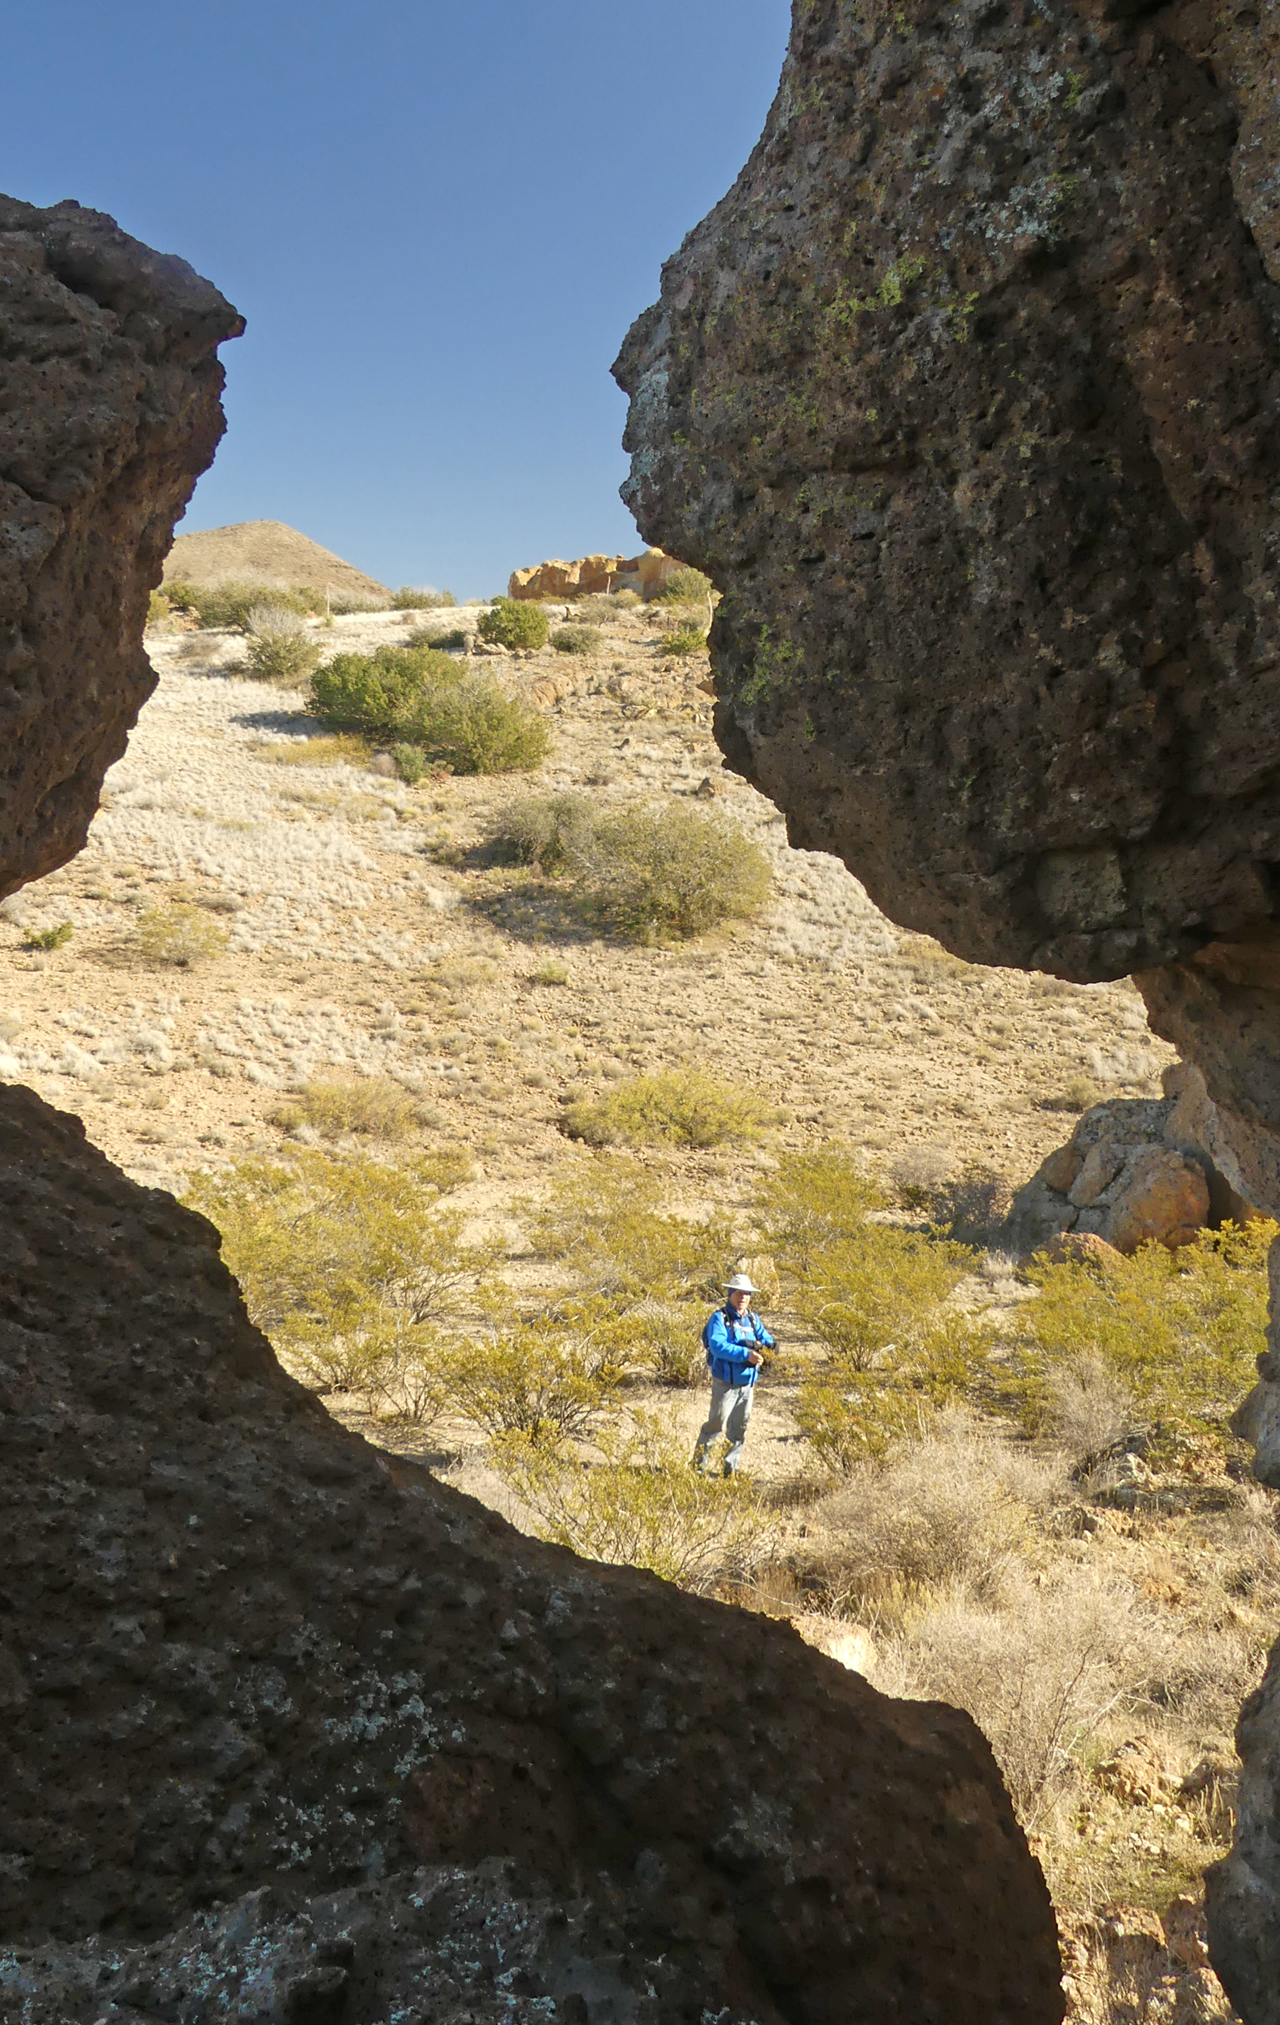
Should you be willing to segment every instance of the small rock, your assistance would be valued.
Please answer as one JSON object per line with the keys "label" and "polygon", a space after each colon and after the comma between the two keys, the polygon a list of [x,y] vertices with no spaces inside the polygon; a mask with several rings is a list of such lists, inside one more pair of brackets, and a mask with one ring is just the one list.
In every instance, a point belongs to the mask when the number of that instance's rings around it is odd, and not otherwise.
{"label": "small rock", "polygon": [[[1061,1231],[1051,1236],[1034,1258],[1050,1264],[1075,1264],[1091,1266],[1101,1272],[1113,1272],[1124,1265],[1123,1254],[1097,1234],[1075,1231]],[[1029,1258],[1023,1264],[1032,1263]]]}

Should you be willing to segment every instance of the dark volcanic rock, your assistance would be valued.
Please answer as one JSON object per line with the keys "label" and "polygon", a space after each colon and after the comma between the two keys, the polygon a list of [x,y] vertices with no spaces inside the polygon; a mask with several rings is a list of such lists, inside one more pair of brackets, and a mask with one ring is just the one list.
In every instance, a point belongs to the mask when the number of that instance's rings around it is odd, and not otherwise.
{"label": "dark volcanic rock", "polygon": [[217,344],[244,328],[238,314],[182,260],[156,254],[120,231],[109,217],[66,202],[45,210],[0,197],[0,897],[65,862],[83,845],[104,772],[117,757],[155,678],[140,643],[149,590],[159,583],[173,528],[224,429]]}
{"label": "dark volcanic rock", "polygon": [[[319,1901],[360,1883],[433,1867],[510,1862],[509,1897],[589,1899],[610,1931],[609,1974],[632,1994],[637,2022],[701,2017],[904,2025],[1035,2025],[1061,2016],[1057,1950],[1049,1903],[984,1742],[967,1717],[939,1705],[891,1702],[769,1621],[694,1599],[635,1571],[591,1565],[518,1535],[488,1511],[343,1431],[276,1363],[220,1262],[213,1228],[162,1193],[136,1187],[84,1142],[81,1126],[13,1088],[0,1093],[0,1807],[3,1932],[12,1942],[110,1929],[115,1949],[177,1925],[198,1909],[270,1885],[285,1929],[304,1918],[327,1934],[336,1919]],[[73,1951],[24,1958],[0,1967],[39,2019],[99,1956]],[[179,1934],[135,1980],[149,1990],[197,1945]],[[340,2013],[347,2025],[388,2015],[385,1975],[362,2007]],[[133,1995],[138,2016],[205,2017]]]}
{"label": "dark volcanic rock", "polygon": [[[632,331],[616,371],[631,396],[629,498],[646,538],[706,569],[725,593],[713,634],[720,739],[730,759],[782,805],[795,841],[841,855],[888,913],[969,957],[1100,979],[1180,958],[1271,917],[1280,849],[1280,641],[1274,540],[1279,296],[1240,206],[1252,203],[1273,242],[1274,9],[1231,9],[1223,30],[1200,8],[1167,13],[1100,4],[803,0],[767,131],[734,189],[665,268],[661,302]],[[1215,59],[1239,83],[1239,102],[1216,80]]]}

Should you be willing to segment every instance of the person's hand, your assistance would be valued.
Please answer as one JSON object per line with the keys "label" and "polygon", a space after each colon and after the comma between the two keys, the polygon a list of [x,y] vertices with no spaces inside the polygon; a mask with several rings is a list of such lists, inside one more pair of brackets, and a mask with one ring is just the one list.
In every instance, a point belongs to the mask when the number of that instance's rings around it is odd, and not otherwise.
{"label": "person's hand", "polygon": [[757,1350],[752,1350],[747,1355],[747,1364],[753,1367],[758,1367],[762,1365],[764,1360],[761,1352]]}

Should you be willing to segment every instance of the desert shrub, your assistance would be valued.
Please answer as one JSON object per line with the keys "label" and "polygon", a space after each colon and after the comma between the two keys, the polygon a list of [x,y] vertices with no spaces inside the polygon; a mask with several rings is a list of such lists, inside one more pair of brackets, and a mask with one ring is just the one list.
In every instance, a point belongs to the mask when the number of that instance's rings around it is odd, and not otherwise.
{"label": "desert shrub", "polygon": [[891,1175],[900,1202],[905,1208],[918,1211],[928,1209],[940,1188],[952,1174],[954,1167],[953,1155],[943,1147],[934,1145],[912,1145],[900,1152],[892,1162]]}
{"label": "desert shrub", "polygon": [[565,965],[553,960],[547,960],[540,964],[530,975],[530,983],[542,986],[560,987],[568,984],[570,980],[570,973]]}
{"label": "desert shrub", "polygon": [[390,602],[391,609],[411,611],[450,608],[456,607],[457,600],[451,591],[425,587],[419,588],[404,586],[393,592]]}
{"label": "desert shrub", "polygon": [[320,649],[307,633],[305,621],[297,612],[269,605],[252,606],[246,614],[246,626],[250,636],[247,652],[249,671],[258,678],[291,687],[300,687],[319,665]]}
{"label": "desert shrub", "polygon": [[547,645],[550,630],[549,619],[541,604],[535,601],[519,601],[499,596],[480,616],[477,629],[482,640],[512,649],[541,649]]}
{"label": "desert shrub", "polygon": [[213,586],[195,585],[185,580],[173,580],[162,587],[171,604],[195,612],[203,629],[245,629],[251,608],[286,610],[302,616],[322,614],[325,608],[324,596],[306,588],[286,589],[258,582],[230,581]]}
{"label": "desert shrub", "polygon": [[442,1358],[452,1409],[496,1440],[513,1435],[534,1446],[582,1436],[594,1428],[615,1401],[623,1372],[615,1353],[614,1313],[606,1304],[591,1304],[580,1316],[551,1312],[452,1345]]}
{"label": "desert shrub", "polygon": [[591,1559],[646,1569],[697,1594],[709,1594],[724,1582],[746,1580],[775,1548],[776,1523],[744,1479],[711,1480],[690,1469],[688,1447],[674,1428],[653,1415],[637,1414],[632,1428],[603,1430],[596,1438],[601,1460],[586,1466],[577,1454],[561,1445],[508,1442],[495,1449],[495,1465],[536,1518],[540,1536]]}
{"label": "desert shrub", "polygon": [[499,825],[499,837],[521,862],[535,865],[546,874],[555,875],[568,869],[572,861],[573,840],[592,820],[591,806],[586,797],[572,792],[548,796],[527,798],[504,812]]}
{"label": "desert shrub", "polygon": [[431,648],[380,648],[372,655],[342,654],[315,672],[311,685],[311,710],[329,729],[412,746],[461,774],[526,770],[539,764],[550,742],[546,726],[535,710],[483,678],[470,674],[448,655]]}
{"label": "desert shrub", "polygon": [[706,1358],[700,1335],[706,1319],[706,1303],[671,1301],[648,1297],[624,1311],[625,1340],[628,1356],[662,1387],[689,1388],[700,1384],[706,1376]]}
{"label": "desert shrub", "polygon": [[952,1238],[964,1244],[991,1247],[998,1243],[1012,1207],[1014,1190],[1008,1176],[978,1160],[966,1163],[959,1174],[944,1181],[933,1190],[927,1206],[935,1224]]}
{"label": "desert shrub", "polygon": [[644,601],[639,594],[630,589],[616,592],[591,594],[576,601],[577,612],[586,620],[607,620],[619,613],[640,609]]}
{"label": "desert shrub", "polygon": [[617,931],[644,941],[699,934],[730,919],[750,917],[766,902],[772,878],[764,854],[730,821],[677,804],[636,806],[602,814],[566,837],[569,868],[590,911]]}
{"label": "desert shrub", "polygon": [[439,1153],[392,1167],[370,1158],[345,1160],[307,1149],[284,1161],[246,1159],[217,1175],[198,1176],[187,1198],[218,1226],[224,1258],[242,1286],[252,1319],[317,1380],[339,1390],[366,1390],[378,1383],[402,1333],[446,1316],[491,1263],[492,1251],[462,1243],[463,1214],[441,1205],[441,1198],[471,1172],[465,1156]]}
{"label": "desert shrub", "polygon": [[732,1232],[721,1218],[696,1224],[661,1209],[661,1182],[623,1157],[600,1156],[557,1180],[544,1203],[530,1208],[526,1218],[529,1237],[538,1255],[562,1263],[580,1283],[608,1297],[659,1298],[671,1301],[717,1299],[727,1259],[734,1255]]}
{"label": "desert shrub", "polygon": [[133,936],[133,951],[147,964],[165,967],[190,968],[225,952],[229,940],[228,931],[211,918],[208,912],[197,905],[183,901],[147,908],[140,917]]}
{"label": "desert shrub", "polygon": [[54,927],[41,931],[32,931],[24,937],[22,947],[29,952],[50,952],[65,946],[74,936],[74,925],[69,921],[64,921]]}
{"label": "desert shrub", "polygon": [[714,594],[714,587],[709,577],[692,566],[684,566],[670,573],[665,584],[655,595],[653,602],[677,605],[704,602]]}
{"label": "desert shrub", "polygon": [[773,1117],[772,1111],[754,1092],[735,1086],[694,1067],[633,1078],[593,1100],[582,1100],[567,1107],[563,1126],[570,1136],[595,1146],[666,1144],[705,1149],[733,1140],[740,1143],[758,1140]]}
{"label": "desert shrub", "polygon": [[169,617],[172,607],[170,598],[158,590],[153,590],[149,593],[148,608],[145,623],[147,628],[160,625]]}
{"label": "desert shrub", "polygon": [[682,625],[667,632],[658,643],[657,652],[664,658],[682,658],[707,651],[708,638],[705,628],[695,625]]}
{"label": "desert shrub", "polygon": [[1194,1243],[1172,1252],[1153,1242],[1108,1274],[1096,1275],[1084,1265],[1035,1263],[1030,1272],[1040,1294],[1018,1311],[1028,1355],[1023,1405],[1034,1425],[1052,1414],[1053,1387],[1063,1370],[1080,1370],[1083,1359],[1098,1360],[1144,1409],[1170,1428],[1221,1433],[1227,1417],[1254,1381],[1256,1356],[1264,1350],[1267,1313],[1267,1255],[1278,1226],[1262,1218],[1247,1224],[1200,1231]]}
{"label": "desert shrub", "polygon": [[598,629],[584,625],[570,625],[557,628],[550,636],[550,644],[555,652],[570,655],[588,655],[598,653],[603,645],[603,636]]}
{"label": "desert shrub", "polygon": [[409,635],[406,644],[409,648],[424,646],[451,653],[466,652],[470,638],[465,628],[457,627],[435,633],[424,628]]}
{"label": "desert shrub", "polygon": [[767,1250],[778,1257],[785,1272],[806,1273],[817,1256],[830,1247],[861,1235],[869,1212],[884,1207],[884,1196],[876,1180],[868,1173],[858,1152],[830,1143],[812,1150],[784,1152],[759,1186],[753,1206],[763,1233]]}
{"label": "desert shrub", "polygon": [[392,756],[399,778],[408,785],[415,786],[421,781],[429,770],[429,764],[425,754],[419,746],[399,743],[392,747]]}
{"label": "desert shrub", "polygon": [[410,1135],[420,1125],[420,1107],[416,1099],[388,1077],[335,1077],[306,1084],[281,1104],[273,1115],[273,1122],[288,1132],[305,1126],[328,1137],[355,1135],[398,1141]]}

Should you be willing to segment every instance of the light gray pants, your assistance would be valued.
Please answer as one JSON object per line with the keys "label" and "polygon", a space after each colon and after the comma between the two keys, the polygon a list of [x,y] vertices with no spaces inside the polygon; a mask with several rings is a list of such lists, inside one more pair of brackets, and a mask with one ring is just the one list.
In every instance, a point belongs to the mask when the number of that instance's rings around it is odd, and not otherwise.
{"label": "light gray pants", "polygon": [[711,1401],[708,1416],[698,1436],[694,1457],[694,1466],[705,1470],[708,1447],[722,1434],[727,1438],[729,1446],[724,1462],[725,1475],[735,1474],[739,1468],[748,1424],[752,1409],[755,1384],[733,1387],[721,1379],[713,1376],[711,1382]]}

